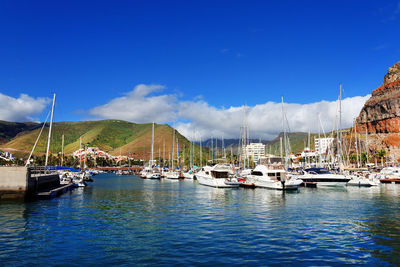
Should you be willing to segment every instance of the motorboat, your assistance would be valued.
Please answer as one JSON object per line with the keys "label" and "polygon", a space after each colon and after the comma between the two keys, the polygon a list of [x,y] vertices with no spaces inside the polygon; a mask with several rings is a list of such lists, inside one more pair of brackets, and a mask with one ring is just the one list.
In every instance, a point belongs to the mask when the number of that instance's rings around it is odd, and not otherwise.
{"label": "motorboat", "polygon": [[202,167],[200,171],[196,175],[199,184],[213,187],[222,188],[228,188],[239,187],[241,183],[238,179],[234,177],[230,166],[221,164],[218,164],[213,166],[206,166]]}
{"label": "motorboat", "polygon": [[181,175],[180,172],[176,171],[170,171],[165,173],[165,177],[168,179],[173,179],[178,180],[176,179],[181,179]]}
{"label": "motorboat", "polygon": [[149,167],[145,167],[140,173],[140,177],[144,179],[145,179],[151,176],[153,172],[153,169]]}
{"label": "motorboat", "polygon": [[308,182],[317,183],[318,186],[344,186],[349,182],[351,178],[342,174],[338,174],[332,173],[328,170],[324,168],[320,168],[314,167],[316,168],[309,168],[304,170],[302,174],[297,176],[297,178],[302,180],[304,182]]}
{"label": "motorboat", "polygon": [[183,175],[185,179],[193,179],[194,177],[194,172],[190,170],[191,171],[185,172],[184,171]]}
{"label": "motorboat", "polygon": [[369,178],[355,176],[354,178],[353,176],[349,182],[347,182],[347,186],[353,186],[366,187],[377,186],[378,184],[378,183],[371,179],[367,179]]}
{"label": "motorboat", "polygon": [[150,179],[161,179],[161,174],[157,169],[153,169],[152,172],[147,173],[147,177],[145,178]]}
{"label": "motorboat", "polygon": [[72,179],[72,181],[75,187],[86,187],[87,185],[87,184],[84,180],[85,175],[82,171],[82,173],[76,174],[75,175]]}
{"label": "motorboat", "polygon": [[253,169],[249,175],[247,175],[245,183],[248,185],[254,185],[254,187],[259,187],[271,189],[282,190],[297,190],[298,188],[303,182],[302,180],[298,179],[294,176],[288,176],[285,169],[284,169],[282,164],[270,164],[266,165],[258,165]]}
{"label": "motorboat", "polygon": [[348,186],[352,186],[367,187],[376,186],[380,183],[378,179],[374,179],[374,176],[368,171],[356,171],[348,175],[351,179],[347,184]]}

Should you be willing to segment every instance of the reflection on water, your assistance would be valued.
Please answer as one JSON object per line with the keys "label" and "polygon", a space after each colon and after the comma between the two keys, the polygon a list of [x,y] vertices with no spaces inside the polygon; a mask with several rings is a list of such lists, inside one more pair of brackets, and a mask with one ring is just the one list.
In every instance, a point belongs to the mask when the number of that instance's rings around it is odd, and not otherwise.
{"label": "reflection on water", "polygon": [[302,188],[296,192],[285,192],[263,189],[220,189],[203,186],[194,181],[144,180],[134,176],[118,176],[106,174],[97,176],[95,182],[85,189],[78,189],[56,199],[26,203],[0,203],[0,262],[10,265],[40,265],[66,262],[77,265],[111,264],[186,265],[246,264],[263,265],[277,264],[316,265],[351,264],[398,265],[400,252],[400,228],[399,185],[385,185],[369,188],[350,187],[346,188]]}

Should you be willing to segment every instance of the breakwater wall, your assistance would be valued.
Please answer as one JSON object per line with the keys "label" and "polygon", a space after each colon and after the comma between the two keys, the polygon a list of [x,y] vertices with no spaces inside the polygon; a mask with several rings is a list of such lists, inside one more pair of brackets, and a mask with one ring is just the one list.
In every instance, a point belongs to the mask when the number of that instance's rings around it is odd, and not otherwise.
{"label": "breakwater wall", "polygon": [[60,185],[59,176],[55,174],[37,173],[34,168],[26,167],[10,167],[0,166],[0,200],[11,199],[28,199],[36,193],[47,189],[56,187]]}

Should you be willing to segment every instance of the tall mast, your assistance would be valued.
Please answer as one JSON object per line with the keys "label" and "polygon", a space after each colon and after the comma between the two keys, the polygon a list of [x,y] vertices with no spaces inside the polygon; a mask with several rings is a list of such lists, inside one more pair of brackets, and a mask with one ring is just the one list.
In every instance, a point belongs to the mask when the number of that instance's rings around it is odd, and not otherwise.
{"label": "tall mast", "polygon": [[368,139],[368,130],[366,125],[366,132],[365,130],[366,134],[366,149],[367,165],[369,162],[369,154]]}
{"label": "tall mast", "polygon": [[177,166],[179,170],[181,168],[180,164],[180,160],[179,147],[179,140],[180,139],[176,138],[177,142],[177,152],[178,166]]}
{"label": "tall mast", "polygon": [[[322,155],[321,150],[321,133],[320,135],[321,129],[321,125],[319,124],[318,138],[319,142],[318,140],[319,145],[318,148],[319,160],[319,164],[320,168],[322,164],[322,158],[321,160]],[[318,121],[320,121],[319,117],[320,115],[318,112]]]}
{"label": "tall mast", "polygon": [[226,157],[225,149],[224,142],[224,137],[222,134],[222,154],[224,155],[222,155],[225,160]]}
{"label": "tall mast", "polygon": [[340,84],[339,104],[339,131],[338,135],[339,139],[338,144],[339,142],[339,162],[342,166],[343,160],[343,152],[342,127],[342,84]]}
{"label": "tall mast", "polygon": [[233,162],[233,147],[232,149],[233,145],[230,147],[231,157],[230,163],[233,164],[234,160]]}
{"label": "tall mast", "polygon": [[61,166],[63,166],[64,156],[64,133],[62,136],[62,146],[61,161]]}
{"label": "tall mast", "polygon": [[218,157],[218,149],[217,136],[215,139],[215,151],[214,152],[216,156],[215,157],[216,160]]}
{"label": "tall mast", "polygon": [[[196,143],[192,142],[192,146],[193,150],[192,148],[193,152],[193,165],[195,165],[195,157],[196,159],[195,154],[195,144]],[[196,139],[196,130],[194,135],[195,135],[194,139],[195,138]]]}
{"label": "tall mast", "polygon": [[172,153],[171,157],[172,155],[171,160],[172,160],[171,164],[171,168],[173,171],[174,167],[174,154],[175,150],[174,152],[175,135],[175,129],[173,129],[172,145]]}
{"label": "tall mast", "polygon": [[48,160],[50,145],[52,129],[53,117],[54,113],[54,109],[55,103],[56,95],[54,92],[53,99],[51,115],[49,131],[47,146],[46,155],[45,165],[47,168]]}
{"label": "tall mast", "polygon": [[311,149],[310,140],[310,131],[309,129],[308,136],[308,155],[307,160],[308,158],[308,162],[310,165],[310,157],[309,157]]}
{"label": "tall mast", "polygon": [[151,159],[150,164],[151,166],[153,165],[153,161],[154,145],[154,121],[152,124],[152,136],[151,151]]}
{"label": "tall mast", "polygon": [[165,139],[163,139],[163,168],[165,165]]}
{"label": "tall mast", "polygon": [[242,131],[241,150],[241,161],[243,161],[243,169],[247,168],[246,167],[246,161],[248,156],[247,153],[247,145],[248,133],[246,115],[246,105],[244,105],[243,108],[243,122]]}
{"label": "tall mast", "polygon": [[80,140],[79,150],[80,152],[80,169],[82,169],[82,150],[81,152],[82,148],[82,137],[81,135],[79,140]]}
{"label": "tall mast", "polygon": [[84,154],[84,168],[86,171],[87,165],[86,167],[87,159],[87,144],[85,144],[84,149],[85,147]]}
{"label": "tall mast", "polygon": [[212,165],[214,162],[214,150],[213,137],[211,138],[212,152]]}
{"label": "tall mast", "polygon": [[37,138],[32,149],[25,166],[26,168],[30,163],[30,161],[37,144],[39,140],[43,130],[45,126],[50,115],[50,111],[47,116],[45,121],[44,122]]}
{"label": "tall mast", "polygon": [[356,127],[356,123],[354,120],[354,129],[355,139],[355,143],[356,157],[357,165],[358,169],[360,167],[359,164],[358,151],[358,147],[357,134]]}
{"label": "tall mast", "polygon": [[284,150],[285,154],[284,157],[285,157],[284,161],[285,169],[287,169],[287,152],[286,135],[286,128],[284,123],[285,119],[284,110],[284,106],[283,97],[281,97],[282,111],[282,126],[283,134]]}
{"label": "tall mast", "polygon": [[200,166],[198,167],[202,167],[202,140],[200,135]]}

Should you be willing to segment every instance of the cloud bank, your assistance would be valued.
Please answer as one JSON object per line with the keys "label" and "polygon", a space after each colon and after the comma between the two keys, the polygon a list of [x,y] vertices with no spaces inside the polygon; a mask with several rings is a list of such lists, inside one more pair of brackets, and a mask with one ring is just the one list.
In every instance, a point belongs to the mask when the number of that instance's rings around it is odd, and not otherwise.
{"label": "cloud bank", "polygon": [[38,121],[38,116],[46,107],[50,102],[50,98],[34,98],[29,96],[25,94],[21,94],[18,98],[11,97],[4,94],[0,93],[0,120],[9,121],[21,122],[30,121]]}
{"label": "cloud bank", "polygon": [[152,95],[152,93],[156,93],[162,91],[166,87],[161,85],[148,85],[140,84],[135,87],[133,91],[129,92],[125,96],[116,98],[104,105],[93,108],[89,112],[94,118],[109,119],[119,119],[139,123],[154,122],[159,123],[163,123],[175,120],[176,118],[176,105],[178,100],[175,95]]}
{"label": "cloud bank", "polygon": [[[94,117],[103,119],[108,118],[120,119],[140,123],[148,122],[171,123],[181,133],[192,140],[205,139],[210,137],[239,138],[241,127],[243,123],[243,106],[222,108],[209,105],[205,100],[180,101],[176,94],[161,94],[166,86],[158,85],[148,85],[140,84],[124,96],[112,100],[107,104],[93,108],[88,112]],[[321,128],[319,121],[318,114],[321,119],[322,127],[325,131],[329,131],[336,127],[334,123],[338,121],[338,101],[322,101],[308,104],[284,103],[285,110],[291,132],[303,131],[301,132],[318,132]],[[282,130],[282,111],[281,103],[273,102],[268,102],[247,107],[247,121],[251,138],[274,139]],[[342,100],[342,127],[350,127],[370,95],[346,98]]]}

